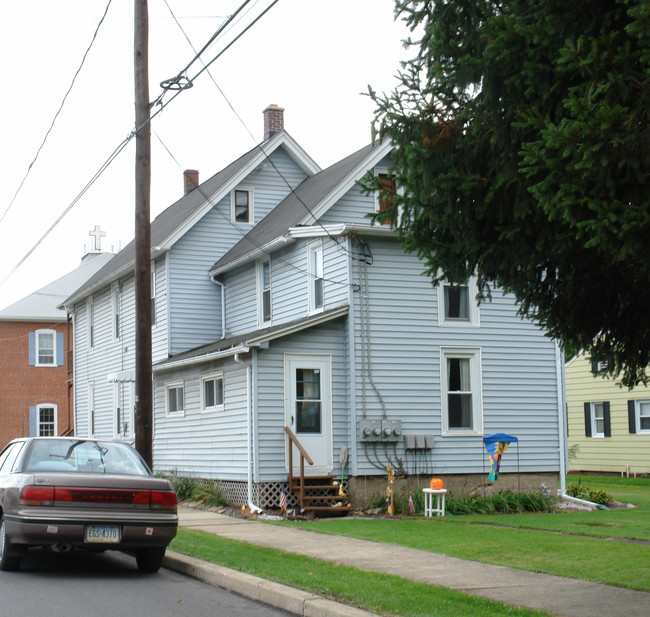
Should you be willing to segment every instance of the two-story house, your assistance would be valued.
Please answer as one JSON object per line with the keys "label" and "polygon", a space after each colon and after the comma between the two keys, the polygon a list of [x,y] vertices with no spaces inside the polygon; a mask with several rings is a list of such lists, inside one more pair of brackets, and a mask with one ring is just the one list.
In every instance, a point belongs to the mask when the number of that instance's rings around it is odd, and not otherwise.
{"label": "two-story house", "polygon": [[[506,484],[509,475],[533,486],[556,479],[561,467],[562,364],[558,347],[533,324],[519,317],[513,297],[495,293],[491,302],[477,305],[474,284],[433,286],[417,258],[404,252],[390,226],[373,224],[367,216],[383,206],[377,195],[363,193],[358,183],[369,172],[384,176],[392,163],[390,142],[363,148],[322,171],[283,128],[283,110],[272,105],[265,110],[265,141],[195,188],[151,222],[155,469],[215,480],[235,503],[276,506],[292,453],[295,474],[301,461],[289,431],[313,461],[304,471],[312,475],[343,474],[354,502],[383,484],[387,466],[407,475],[443,475],[461,488],[483,482],[486,459],[482,436],[502,431],[519,437],[517,458],[504,456],[499,482]],[[131,244],[65,303],[75,317],[76,434],[133,437],[134,250]]]}
{"label": "two-story house", "polygon": [[616,380],[597,375],[597,365],[593,365],[587,353],[580,352],[566,364],[566,388],[569,459],[570,469],[577,472],[598,472],[630,474],[650,474],[650,389],[642,383],[631,390],[622,387]]}
{"label": "two-story house", "polygon": [[72,348],[72,330],[66,312],[57,307],[65,298],[114,256],[110,253],[91,252],[86,254],[77,268],[71,272],[0,311],[0,371],[3,377],[0,383],[0,448],[16,437],[31,435],[48,435],[71,434],[73,426],[72,375],[73,369],[68,353]]}

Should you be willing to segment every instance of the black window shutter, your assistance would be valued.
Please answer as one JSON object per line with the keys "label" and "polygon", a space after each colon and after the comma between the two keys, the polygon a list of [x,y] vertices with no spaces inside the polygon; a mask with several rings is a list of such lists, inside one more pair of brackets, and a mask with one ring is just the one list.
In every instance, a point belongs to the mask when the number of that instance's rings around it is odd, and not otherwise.
{"label": "black window shutter", "polygon": [[603,402],[604,429],[604,437],[611,437],[611,432],[610,409],[610,402]]}
{"label": "black window shutter", "polygon": [[591,412],[590,403],[584,403],[585,430],[585,434],[588,438],[592,436],[591,429]]}
{"label": "black window shutter", "polygon": [[635,404],[635,400],[628,400],[628,413],[629,433],[636,433],[636,421]]}

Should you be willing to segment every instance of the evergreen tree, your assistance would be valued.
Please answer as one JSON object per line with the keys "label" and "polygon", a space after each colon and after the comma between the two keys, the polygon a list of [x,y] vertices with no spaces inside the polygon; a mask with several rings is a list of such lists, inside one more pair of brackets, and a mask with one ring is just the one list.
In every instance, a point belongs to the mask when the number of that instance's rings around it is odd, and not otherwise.
{"label": "evergreen tree", "polygon": [[401,65],[399,88],[388,94],[370,93],[378,105],[376,123],[380,136],[390,136],[396,147],[394,174],[404,193],[392,196],[393,207],[379,216],[394,220],[405,249],[419,254],[434,282],[446,279],[460,283],[475,273],[484,299],[495,284],[517,296],[521,313],[533,319],[553,337],[589,351],[593,360],[607,362],[607,371],[629,386],[649,380],[645,370],[650,361],[650,134],[648,127],[650,95],[650,4],[645,0],[397,0],[396,14],[405,19],[418,39],[405,42],[417,55]]}

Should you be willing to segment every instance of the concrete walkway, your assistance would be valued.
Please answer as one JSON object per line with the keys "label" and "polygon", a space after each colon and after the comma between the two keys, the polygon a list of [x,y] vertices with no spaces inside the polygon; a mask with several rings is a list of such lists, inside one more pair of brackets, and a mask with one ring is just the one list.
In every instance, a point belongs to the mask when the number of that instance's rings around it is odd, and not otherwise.
{"label": "concrete walkway", "polygon": [[[325,543],[322,534],[181,507],[179,511],[180,526],[214,533],[220,536],[328,561],[365,570],[391,574],[418,582],[452,589],[512,605],[545,611],[568,617],[646,617],[650,614],[650,593],[619,588],[585,581],[485,564],[399,546],[338,536],[328,536]],[[264,598],[259,600],[298,614],[309,615],[365,615],[369,613],[330,602],[323,611],[316,596],[278,585],[285,590],[274,601],[275,593],[262,584]],[[171,553],[165,565],[196,576],[198,571],[190,572],[203,563]],[[259,579],[243,580],[242,576],[217,566],[220,571],[231,572],[237,583],[210,581],[254,598],[242,588],[261,585]],[[292,593],[296,602],[289,607]]]}

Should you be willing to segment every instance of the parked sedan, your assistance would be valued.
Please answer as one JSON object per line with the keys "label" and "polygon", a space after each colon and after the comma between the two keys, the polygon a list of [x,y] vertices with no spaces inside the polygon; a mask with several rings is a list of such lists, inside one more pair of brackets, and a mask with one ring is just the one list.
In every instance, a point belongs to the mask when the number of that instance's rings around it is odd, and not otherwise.
{"label": "parked sedan", "polygon": [[155,572],[160,568],[167,546],[176,534],[178,521],[176,493],[168,480],[155,477],[138,453],[127,443],[67,437],[35,437],[17,439],[9,443],[0,454],[0,570],[15,570],[19,568],[22,556],[28,548],[40,546],[63,552],[73,549],[101,551],[110,549],[134,553],[140,571]]}

